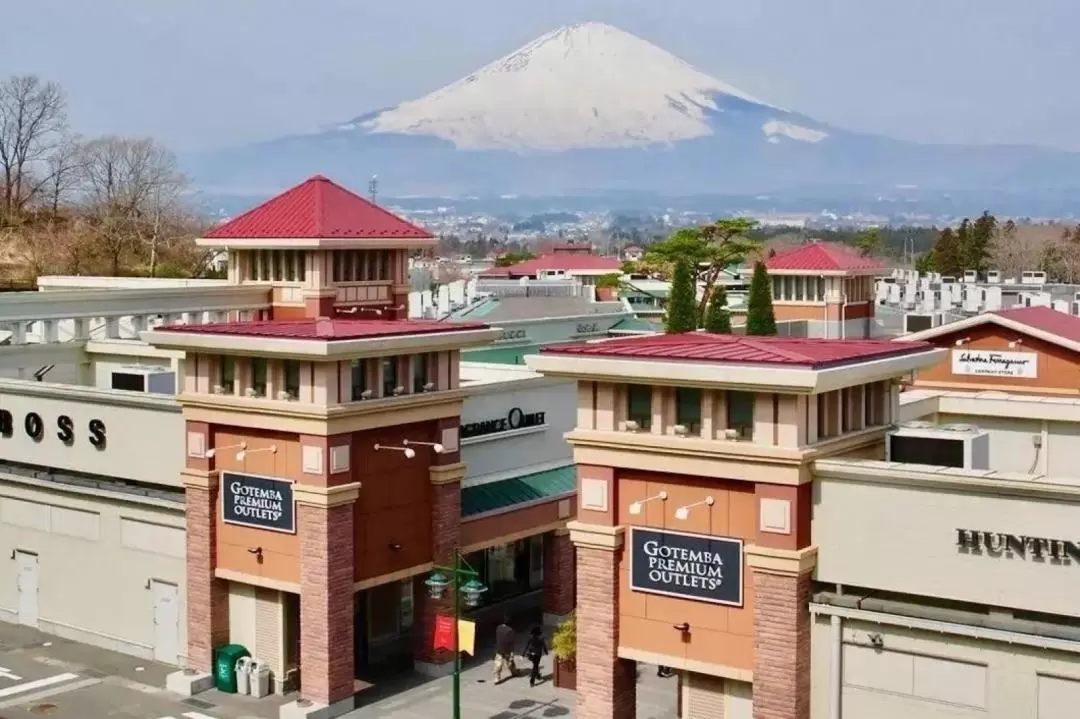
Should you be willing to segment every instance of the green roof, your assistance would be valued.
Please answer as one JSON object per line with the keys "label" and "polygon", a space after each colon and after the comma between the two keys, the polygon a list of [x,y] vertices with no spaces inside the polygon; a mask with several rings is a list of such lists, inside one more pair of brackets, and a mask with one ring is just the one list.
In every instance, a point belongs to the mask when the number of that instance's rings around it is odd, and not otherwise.
{"label": "green roof", "polygon": [[663,331],[663,327],[662,323],[654,323],[642,318],[634,317],[630,317],[621,320],[610,328],[608,332],[656,332]]}
{"label": "green roof", "polygon": [[464,487],[461,491],[461,516],[466,517],[512,508],[516,505],[543,501],[576,491],[576,465],[569,465],[564,467],[478,485]]}
{"label": "green roof", "polygon": [[474,362],[480,362],[515,365],[525,365],[524,356],[538,354],[541,345],[531,344],[506,347],[499,346],[483,349],[463,351],[461,361]]}

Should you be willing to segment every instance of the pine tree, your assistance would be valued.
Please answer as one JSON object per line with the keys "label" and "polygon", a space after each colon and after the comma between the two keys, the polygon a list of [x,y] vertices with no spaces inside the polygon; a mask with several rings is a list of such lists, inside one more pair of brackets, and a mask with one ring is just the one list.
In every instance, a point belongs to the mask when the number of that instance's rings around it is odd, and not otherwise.
{"label": "pine tree", "polygon": [[684,259],[679,259],[675,264],[667,308],[666,333],[680,333],[693,331],[697,329],[696,287],[689,262]]}
{"label": "pine tree", "polygon": [[714,334],[731,334],[732,330],[730,315],[727,305],[726,292],[722,284],[717,284],[710,296],[705,319],[704,328],[707,332]]}
{"label": "pine tree", "polygon": [[961,252],[960,237],[952,228],[946,227],[939,234],[931,251],[931,265],[935,271],[944,275],[956,276],[960,272],[961,258]]}
{"label": "pine tree", "polygon": [[771,280],[763,262],[756,262],[748,295],[746,335],[751,336],[772,336],[777,334],[777,329],[771,294]]}

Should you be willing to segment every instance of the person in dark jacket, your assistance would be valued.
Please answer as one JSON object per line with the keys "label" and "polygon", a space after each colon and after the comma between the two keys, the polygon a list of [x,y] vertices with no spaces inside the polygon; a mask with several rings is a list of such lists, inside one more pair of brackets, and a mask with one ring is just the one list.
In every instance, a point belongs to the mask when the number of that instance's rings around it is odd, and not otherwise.
{"label": "person in dark jacket", "polygon": [[540,670],[540,664],[542,657],[548,655],[548,648],[540,626],[534,626],[531,631],[524,653],[526,658],[531,662],[530,685],[532,688],[538,682],[542,681]]}
{"label": "person in dark jacket", "polygon": [[504,618],[503,622],[496,628],[495,647],[494,678],[496,685],[502,681],[503,673],[506,672],[512,677],[517,673],[514,664],[513,653],[515,648],[516,636],[514,630],[509,624],[509,618]]}

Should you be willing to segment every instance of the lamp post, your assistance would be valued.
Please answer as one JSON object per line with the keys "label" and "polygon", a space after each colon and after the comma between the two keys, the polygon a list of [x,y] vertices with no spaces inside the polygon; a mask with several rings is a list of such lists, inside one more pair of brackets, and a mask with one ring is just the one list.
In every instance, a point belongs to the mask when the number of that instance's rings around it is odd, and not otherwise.
{"label": "lamp post", "polygon": [[430,597],[437,600],[443,597],[448,587],[453,586],[453,638],[454,663],[453,676],[453,719],[461,719],[460,688],[461,658],[459,640],[459,625],[462,601],[469,608],[478,606],[482,595],[488,589],[478,580],[479,574],[463,558],[459,550],[455,549],[453,555],[454,561],[452,567],[435,566],[434,571],[424,583],[428,588]]}

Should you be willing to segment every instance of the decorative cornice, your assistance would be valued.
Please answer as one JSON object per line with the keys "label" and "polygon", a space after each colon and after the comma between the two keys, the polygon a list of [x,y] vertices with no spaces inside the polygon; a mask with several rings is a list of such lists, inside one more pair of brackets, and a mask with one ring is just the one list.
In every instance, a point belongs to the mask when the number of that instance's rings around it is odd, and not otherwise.
{"label": "decorative cornice", "polygon": [[467,468],[464,462],[457,462],[457,463],[445,465],[434,465],[429,468],[429,476],[432,485],[444,485],[462,481],[467,472]]}
{"label": "decorative cornice", "polygon": [[818,551],[817,547],[809,547],[799,550],[790,550],[766,547],[755,545],[749,545],[744,548],[746,564],[756,572],[794,576],[811,572],[816,566]]}
{"label": "decorative cornice", "polygon": [[610,526],[585,523],[578,520],[565,524],[574,546],[605,550],[614,552],[622,547],[625,528],[621,526]]}
{"label": "decorative cornice", "polygon": [[184,468],[181,472],[181,482],[186,489],[201,489],[211,491],[217,488],[219,480],[219,470],[204,470],[193,468]]}
{"label": "decorative cornice", "polygon": [[361,485],[360,481],[347,484],[328,487],[300,484],[294,485],[293,492],[298,505],[325,508],[329,508],[352,503],[358,498]]}

